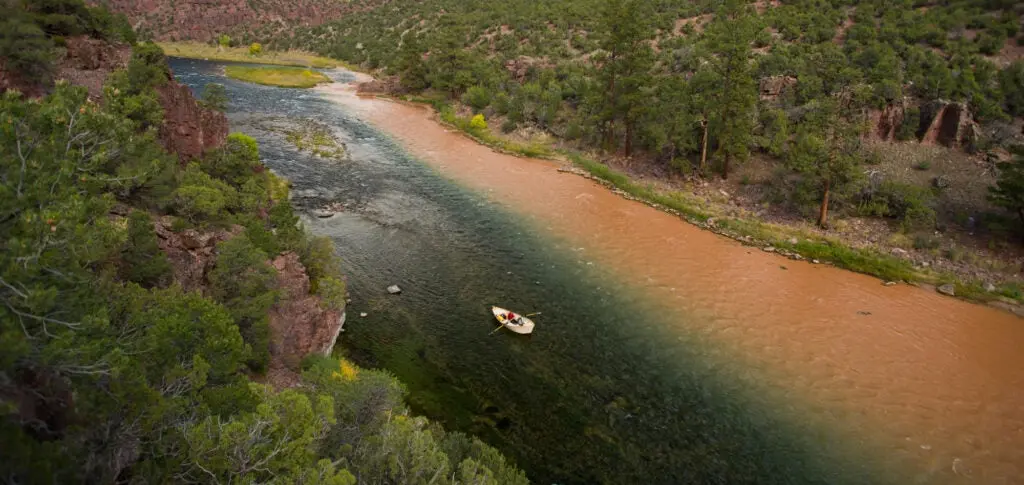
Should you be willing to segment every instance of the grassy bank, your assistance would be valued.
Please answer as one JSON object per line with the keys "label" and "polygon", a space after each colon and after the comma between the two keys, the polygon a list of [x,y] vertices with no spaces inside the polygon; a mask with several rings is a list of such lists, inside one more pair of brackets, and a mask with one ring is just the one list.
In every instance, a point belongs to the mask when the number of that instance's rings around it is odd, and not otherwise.
{"label": "grassy bank", "polygon": [[493,133],[486,124],[486,120],[480,118],[484,125],[474,125],[472,117],[459,115],[454,107],[447,101],[443,99],[419,96],[412,96],[400,98],[406,101],[431,105],[437,112],[441,122],[468,135],[477,141],[500,152],[520,156],[535,158],[551,158],[557,154],[550,146],[536,143],[524,143],[506,139]]}
{"label": "grassy bank", "polygon": [[573,172],[600,182],[626,198],[643,202],[653,207],[677,215],[698,226],[752,246],[757,246],[790,258],[830,264],[845,269],[877,277],[885,281],[900,281],[912,284],[936,285],[953,284],[957,297],[978,302],[1001,301],[1005,304],[1018,304],[1023,301],[1021,288],[1011,282],[1000,285],[995,292],[984,290],[982,281],[959,275],[915,266],[913,262],[889,254],[873,247],[857,247],[839,238],[825,236],[794,226],[766,222],[751,214],[734,215],[734,211],[687,191],[663,189],[640,183],[628,174],[620,172],[576,150],[557,149],[550,145],[521,143],[507,139],[478,124],[474,125],[470,116],[460,116],[455,108],[447,101],[429,97],[403,97],[405,101],[427,104],[436,109],[441,122],[468,135],[476,140],[501,152],[520,156],[571,161],[576,168]]}
{"label": "grassy bank", "polygon": [[308,69],[289,67],[250,67],[233,65],[225,67],[225,72],[228,77],[239,80],[265,85],[295,88],[310,88],[323,83],[331,83],[330,78],[319,72]]}
{"label": "grassy bank", "polygon": [[225,61],[320,68],[334,68],[340,65],[340,61],[318,56],[304,51],[266,51],[256,56],[250,55],[248,47],[235,47],[223,48],[203,43],[193,42],[159,42],[158,45],[170,56],[221,61]]}
{"label": "grassy bank", "polygon": [[1012,282],[1002,284],[993,292],[983,289],[984,282],[947,272],[939,272],[917,267],[911,262],[868,247],[855,247],[838,238],[826,237],[805,231],[798,227],[768,223],[751,216],[733,216],[689,193],[678,191],[666,191],[638,184],[629,175],[616,171],[604,164],[574,152],[563,152],[581,170],[583,175],[603,183],[622,195],[677,215],[696,225],[752,246],[758,246],[791,258],[832,264],[837,267],[877,277],[887,281],[900,281],[912,284],[938,285],[953,284],[957,297],[976,302],[1000,301],[1005,304],[1018,304],[1024,301],[1020,287]]}

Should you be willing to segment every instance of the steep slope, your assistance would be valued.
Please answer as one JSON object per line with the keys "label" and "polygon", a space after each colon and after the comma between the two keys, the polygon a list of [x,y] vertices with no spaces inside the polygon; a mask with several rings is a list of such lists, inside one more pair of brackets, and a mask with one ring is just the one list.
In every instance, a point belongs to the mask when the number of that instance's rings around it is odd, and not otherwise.
{"label": "steep slope", "polygon": [[97,1],[113,11],[125,14],[139,32],[150,36],[155,40],[192,40],[207,41],[221,34],[236,36],[243,42],[269,39],[283,31],[299,26],[314,26],[340,18],[347,14],[372,9],[388,2],[389,0],[204,0],[178,1],[174,0],[101,0]]}

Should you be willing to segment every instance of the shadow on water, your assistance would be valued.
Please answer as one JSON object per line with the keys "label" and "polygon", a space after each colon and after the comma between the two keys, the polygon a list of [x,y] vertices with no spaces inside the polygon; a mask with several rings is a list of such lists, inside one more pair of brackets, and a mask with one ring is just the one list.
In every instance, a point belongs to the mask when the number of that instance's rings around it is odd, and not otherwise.
{"label": "shadow on water", "polygon": [[[309,230],[333,238],[343,260],[353,301],[340,350],[362,365],[389,369],[408,385],[412,408],[455,429],[475,433],[513,458],[538,483],[881,483],[878,474],[825,430],[816,435],[799,432],[775,411],[782,403],[750,385],[752,379],[744,369],[697,335],[686,335],[663,324],[664,310],[616,281],[615,275],[588,262],[585,251],[544,235],[481,196],[452,183],[407,155],[388,138],[311,92],[250,85],[223,78],[217,63],[172,59],[172,67],[180,80],[196,89],[211,81],[225,84],[231,100],[229,110],[233,130],[249,132],[260,140],[262,159],[275,172],[291,180],[297,209],[307,212],[335,202],[345,207],[330,219],[306,218]],[[298,151],[279,134],[261,129],[261,118],[312,119],[330,127],[347,146],[348,160],[324,160]],[[491,335],[490,303],[525,312],[541,311],[536,334],[527,338],[502,332]],[[386,294],[385,286],[398,283],[404,291],[399,297]]]}

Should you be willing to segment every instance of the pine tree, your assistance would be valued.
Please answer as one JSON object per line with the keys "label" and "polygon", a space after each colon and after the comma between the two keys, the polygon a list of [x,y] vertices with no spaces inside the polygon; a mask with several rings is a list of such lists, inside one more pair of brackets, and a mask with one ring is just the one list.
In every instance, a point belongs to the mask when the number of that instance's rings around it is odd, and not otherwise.
{"label": "pine tree", "polygon": [[651,31],[644,18],[644,4],[636,0],[611,0],[606,6],[603,16],[604,29],[608,34],[601,47],[606,52],[599,69],[600,99],[596,101],[599,122],[608,148],[617,149],[616,121],[622,120],[625,131],[625,156],[631,156],[637,120],[641,115],[646,97],[642,88],[650,83],[650,71],[653,64],[653,55],[648,41]]}
{"label": "pine tree", "polygon": [[810,114],[790,154],[789,163],[793,169],[809,179],[820,188],[821,194],[818,219],[819,226],[827,229],[830,204],[835,193],[843,190],[859,177],[859,146],[860,138],[857,129],[858,125],[842,116],[837,102],[828,101],[822,103],[818,110]]}
{"label": "pine tree", "polygon": [[1017,215],[1024,228],[1024,149],[1018,149],[1014,160],[998,164],[999,176],[995,186],[990,187],[989,201]]}
{"label": "pine tree", "polygon": [[757,94],[751,66],[751,43],[754,37],[753,24],[744,4],[736,0],[729,0],[720,8],[707,32],[708,49],[715,54],[708,57],[708,65],[719,77],[718,89],[712,94],[717,109],[710,121],[718,146],[717,150],[723,161],[722,177],[727,179],[731,163],[735,160],[744,161],[748,155],[754,126],[754,110],[756,106]]}

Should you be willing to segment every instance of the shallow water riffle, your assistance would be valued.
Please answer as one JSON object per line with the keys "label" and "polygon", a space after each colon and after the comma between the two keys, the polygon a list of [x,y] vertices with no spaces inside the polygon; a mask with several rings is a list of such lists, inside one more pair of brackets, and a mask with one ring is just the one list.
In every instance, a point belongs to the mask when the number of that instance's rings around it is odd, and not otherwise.
{"label": "shallow water riffle", "polygon": [[[764,260],[733,255],[719,267],[689,268],[659,252],[669,243],[685,254],[689,243],[704,251],[707,265],[724,257],[699,236],[663,233],[635,242],[643,227],[627,227],[625,221],[645,220],[647,208],[621,199],[605,199],[601,188],[577,178],[538,171],[543,163],[491,157],[467,140],[432,144],[448,135],[419,114],[378,104],[360,106],[335,100],[330,92],[280,89],[246,84],[222,78],[218,63],[174,59],[171,64],[179,79],[197,89],[211,81],[227,85],[231,128],[257,137],[265,164],[292,182],[293,200],[312,232],[332,238],[343,261],[352,299],[347,326],[337,349],[362,365],[389,369],[409,386],[411,407],[453,429],[474,433],[505,452],[538,483],[934,483],[967,479],[968,466],[990,483],[1010,483],[1009,468],[988,467],[972,458],[951,470],[948,452],[937,453],[934,465],[921,464],[920,436],[907,436],[906,450],[894,450],[882,411],[904,422],[907,415],[947,416],[945,410],[919,410],[934,377],[903,366],[917,395],[901,395],[890,400],[907,408],[874,406],[885,386],[873,386],[877,368],[865,373],[825,354],[848,353],[864,357],[861,341],[845,333],[853,328],[836,319],[837,333],[792,334],[792,327],[820,323],[815,314],[794,303],[791,326],[780,324],[789,310],[782,303],[766,304],[762,313],[733,311],[766,299],[749,294],[750,278],[779,278],[776,284],[795,289],[792,282],[767,271]],[[320,157],[298,150],[274,125],[312,119],[346,145],[345,157]],[[538,315],[535,335],[520,336],[494,329],[491,304]],[[1006,393],[988,410],[977,410],[985,419],[1019,423],[1017,412],[1004,409]],[[801,290],[809,301],[832,298],[827,286],[808,280]],[[427,139],[390,138],[380,124],[389,121]],[[717,270],[733,276],[735,287],[692,283],[713,281]],[[1020,443],[1020,428],[1011,427],[1004,443]],[[313,212],[328,206],[338,212],[329,218],[312,217]],[[648,222],[660,225],[686,224],[663,215]],[[665,261],[645,268],[637,253]],[[353,78],[349,73],[331,73],[341,84]],[[988,437],[987,431],[963,433],[964,438]],[[404,291],[390,296],[385,288],[395,283]],[[1014,458],[1016,451],[1000,450],[1000,458]],[[1014,383],[1013,377],[996,376],[997,383]]]}

